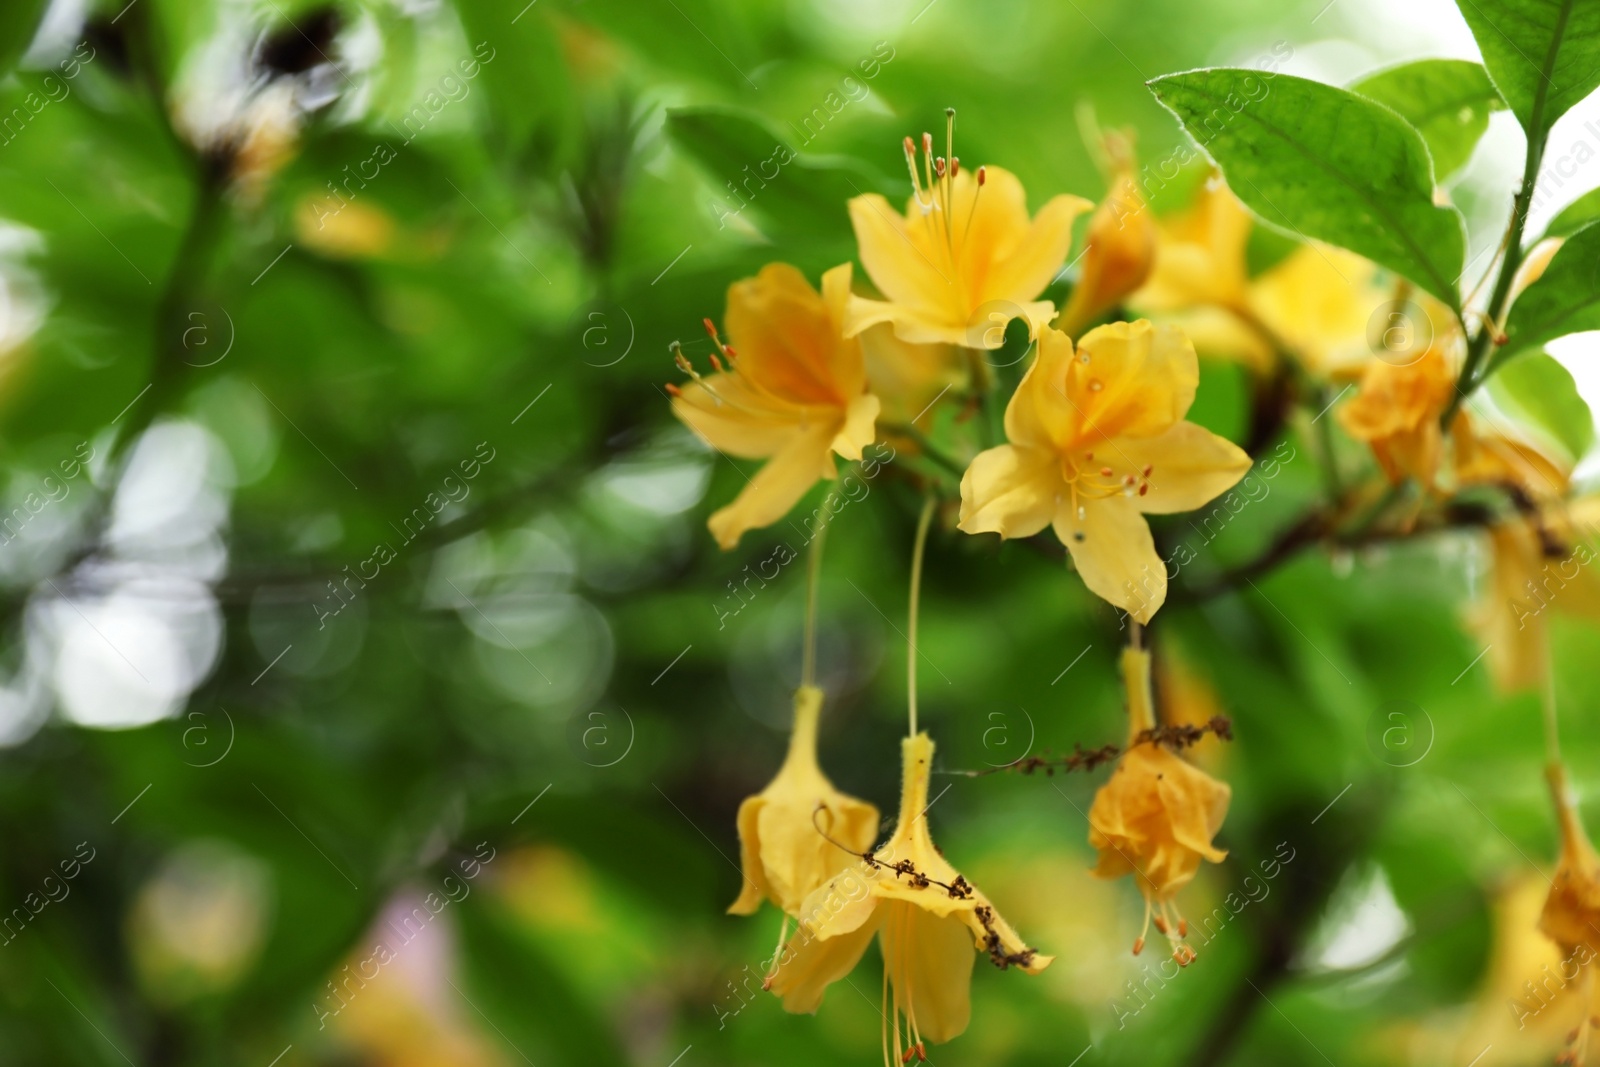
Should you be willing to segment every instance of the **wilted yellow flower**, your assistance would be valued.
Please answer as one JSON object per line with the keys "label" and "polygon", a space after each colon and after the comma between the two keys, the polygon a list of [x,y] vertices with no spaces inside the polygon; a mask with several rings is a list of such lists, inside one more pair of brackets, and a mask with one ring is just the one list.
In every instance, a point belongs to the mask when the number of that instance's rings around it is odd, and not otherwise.
{"label": "wilted yellow flower", "polygon": [[1188,930],[1173,901],[1177,893],[1192,880],[1202,860],[1221,862],[1227,855],[1211,843],[1226,815],[1232,790],[1152,739],[1146,734],[1156,726],[1151,697],[1149,652],[1129,647],[1122,655],[1122,671],[1129,699],[1130,740],[1109,781],[1098,790],[1089,813],[1090,843],[1100,854],[1094,873],[1101,878],[1117,878],[1132,872],[1146,901],[1145,927],[1134,945],[1135,954],[1142,949],[1153,912],[1159,929],[1173,939],[1175,959],[1186,965],[1194,953],[1183,940]]}
{"label": "wilted yellow flower", "polygon": [[1032,975],[1042,971],[1053,959],[1028,948],[982,893],[971,885],[945,860],[931,840],[926,821],[933,743],[925,732],[903,740],[903,788],[896,831],[884,847],[855,862],[809,896],[800,910],[800,927],[786,945],[769,986],[791,1013],[816,1012],[828,985],[851,972],[877,933],[884,961],[884,1063],[899,1065],[914,1055],[926,1060],[923,1041],[944,1042],[964,1032],[970,1019],[970,982],[975,950],[985,952],[1000,969],[1015,966]]}
{"label": "wilted yellow flower", "polygon": [[[833,454],[856,460],[874,439],[879,400],[866,390],[866,374],[859,339],[844,336],[842,326],[850,289],[851,267],[847,263],[825,273],[820,296],[793,266],[770,263],[755,278],[741,280],[730,287],[725,321],[732,344],[723,346],[708,319],[707,328],[728,365],[712,355],[718,373],[700,377],[680,390],[674,386],[673,412],[711,446],[734,456],[769,460],[733,502],[712,515],[708,525],[722,549],[734,548],[745,531],[777,522],[818,480],[837,476]],[[679,352],[680,368],[695,373]]]}
{"label": "wilted yellow flower", "polygon": [[[1593,945],[1600,941],[1600,861],[1585,832],[1561,764],[1552,762],[1547,768],[1547,776],[1560,823],[1562,850],[1538,926],[1569,958],[1581,946],[1589,948],[1588,959],[1594,958]],[[1569,1036],[1568,1049],[1557,1062],[1576,1065],[1585,1064],[1592,1033],[1600,1027],[1600,986],[1591,970],[1585,977],[1585,1010],[1577,1028]]]}
{"label": "wilted yellow flower", "polygon": [[1546,671],[1548,609],[1600,621],[1600,577],[1592,566],[1597,556],[1591,540],[1600,529],[1600,498],[1591,496],[1567,502],[1570,468],[1528,443],[1503,434],[1479,432],[1464,412],[1452,427],[1458,485],[1496,485],[1508,489],[1518,498],[1512,515],[1488,525],[1487,534],[1492,562],[1486,584],[1467,620],[1487,647],[1486,659],[1498,687],[1507,692],[1537,685]]}
{"label": "wilted yellow flower", "polygon": [[1391,483],[1398,484],[1410,476],[1429,489],[1434,488],[1444,442],[1439,420],[1456,389],[1456,370],[1443,351],[1431,346],[1413,361],[1399,365],[1379,358],[1369,362],[1362,376],[1358,395],[1336,413],[1349,435],[1368,444]]}
{"label": "wilted yellow flower", "polygon": [[775,779],[761,792],[742,801],[737,816],[744,881],[741,894],[728,909],[729,914],[753,914],[765,898],[790,915],[797,915],[806,896],[851,863],[850,858],[833,840],[856,852],[865,852],[876,839],[879,817],[876,806],[838,791],[822,771],[817,761],[817,728],[824,695],[817,687],[801,686],[794,697],[794,723],[787,756]]}
{"label": "wilted yellow flower", "polygon": [[1004,538],[1028,537],[1052,524],[1091,591],[1145,623],[1164,602],[1168,578],[1143,515],[1187,511],[1203,505],[1236,483],[1250,467],[1250,457],[1229,441],[1183,419],[1193,400],[1200,376],[1194,348],[1178,329],[1142,321],[1104,325],[1089,332],[1075,349],[1068,335],[1049,328],[1041,335],[1037,354],[1008,405],[1004,422],[1009,443],[978,454],[963,476],[960,528],[969,533],[997,532]]}
{"label": "wilted yellow flower", "polygon": [[1139,289],[1150,275],[1155,260],[1158,226],[1135,181],[1136,166],[1130,141],[1120,134],[1108,134],[1104,143],[1113,169],[1107,194],[1091,217],[1077,283],[1058,321],[1058,328],[1073,336],[1090,323],[1118,306],[1128,295]]}
{"label": "wilted yellow flower", "polygon": [[939,342],[976,348],[999,348],[1005,324],[1014,316],[1027,319],[1031,338],[1057,314],[1052,302],[1036,300],[1064,264],[1075,218],[1093,205],[1079,196],[1059,195],[1048,201],[1030,221],[1023,187],[1014,175],[995,166],[963,170],[953,152],[954,111],[949,111],[949,159],[932,155],[932,135],[923,134],[923,169],[919,174],[914,142],[906,137],[905,152],[914,190],[903,217],[880,195],[868,194],[851,199],[848,206],[864,269],[886,300],[852,299],[847,330],[852,336],[873,324],[889,322],[902,340],[921,343]]}

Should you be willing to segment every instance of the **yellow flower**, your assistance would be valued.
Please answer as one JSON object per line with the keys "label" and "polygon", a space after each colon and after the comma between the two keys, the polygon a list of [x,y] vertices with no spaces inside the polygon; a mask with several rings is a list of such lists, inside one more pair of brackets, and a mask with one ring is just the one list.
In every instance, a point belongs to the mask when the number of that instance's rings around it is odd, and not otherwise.
{"label": "yellow flower", "polygon": [[1146,285],[1127,300],[1131,308],[1184,329],[1203,356],[1235,359],[1259,371],[1272,370],[1281,350],[1290,352],[1304,369],[1317,377],[1340,377],[1359,372],[1370,360],[1375,341],[1408,352],[1455,330],[1453,315],[1443,305],[1424,294],[1412,294],[1411,304],[1396,306],[1394,322],[1380,316],[1381,309],[1394,304],[1394,294],[1381,285],[1378,266],[1352,252],[1319,243],[1304,244],[1253,279],[1249,277],[1246,250],[1254,219],[1218,176],[1210,178],[1188,210],[1160,224],[1155,266]]}
{"label": "yellow flower", "polygon": [[[820,296],[793,266],[770,263],[755,278],[741,280],[730,287],[725,321],[732,344],[722,345],[708,319],[707,327],[728,365],[713,355],[718,372],[680,389],[674,386],[673,412],[711,446],[733,456],[769,460],[733,502],[712,515],[708,525],[722,549],[734,548],[745,531],[776,522],[820,479],[836,477],[834,453],[854,461],[874,438],[880,400],[868,391],[860,340],[843,335],[842,325],[850,288],[851,268],[847,263],[825,273]],[[679,367],[695,374],[679,352]]]}
{"label": "yellow flower", "polygon": [[1166,599],[1167,574],[1143,515],[1186,511],[1203,505],[1236,483],[1250,467],[1250,458],[1234,444],[1183,419],[1193,400],[1199,377],[1195,349],[1176,328],[1141,322],[1101,325],[1083,338],[1075,351],[1068,335],[1051,329],[1041,334],[1037,355],[1007,406],[1004,425],[1010,443],[978,454],[963,476],[960,528],[969,533],[997,532],[1004,538],[1029,537],[1052,523],[1090,590],[1145,623]]}
{"label": "yellow flower", "polygon": [[1068,335],[1076,335],[1091,322],[1120,305],[1127,296],[1140,288],[1150,275],[1155,257],[1159,229],[1137,185],[1131,144],[1125,136],[1108,133],[1105,145],[1112,164],[1112,177],[1107,194],[1091,218],[1077,282],[1057,324]]}
{"label": "yellow flower", "polygon": [[1181,311],[1199,306],[1238,307],[1245,303],[1248,285],[1246,249],[1253,218],[1216,174],[1205,182],[1192,205],[1184,211],[1158,223],[1158,248],[1153,272],[1135,298],[1137,308],[1152,313]]}
{"label": "yellow flower", "polygon": [[903,341],[947,344],[994,349],[1002,343],[1004,326],[1014,316],[1027,319],[1031,338],[1057,314],[1053,303],[1036,299],[1060,270],[1070,247],[1074,218],[1093,205],[1070,194],[1054,197],[1030,221],[1023,186],[1013,174],[994,166],[965,171],[953,155],[953,113],[949,113],[951,159],[932,156],[932,135],[923,134],[923,171],[919,175],[914,143],[906,137],[905,151],[914,189],[903,217],[880,195],[868,194],[850,200],[849,209],[863,267],[886,300],[852,298],[846,332],[853,335],[874,324],[888,322]]}
{"label": "yellow flower", "polygon": [[818,766],[817,755],[817,728],[824,692],[812,686],[803,686],[795,693],[793,729],[786,758],[774,780],[760,793],[742,801],[737,818],[744,882],[740,896],[728,909],[729,914],[752,915],[766,898],[790,915],[797,915],[805,897],[849,864],[849,858],[830,838],[857,852],[868,850],[876,838],[879,816],[876,806],[838,791]]}
{"label": "yellow flower", "polygon": [[903,740],[903,789],[896,832],[883,848],[867,854],[808,897],[799,913],[800,927],[786,945],[770,985],[790,1013],[816,1012],[828,985],[850,973],[877,933],[884,961],[884,1063],[903,1064],[914,1054],[926,1059],[923,1041],[944,1042],[964,1032],[970,1017],[970,980],[975,950],[985,952],[1000,969],[1015,966],[1032,975],[1042,971],[1052,960],[1027,947],[989,901],[945,860],[931,840],[926,821],[933,743],[925,732]]}
{"label": "yellow flower", "polygon": [[1514,514],[1490,524],[1486,530],[1492,562],[1483,592],[1469,613],[1468,621],[1486,647],[1486,659],[1496,684],[1503,692],[1537,686],[1546,670],[1548,608],[1600,622],[1600,577],[1593,566],[1596,554],[1591,540],[1600,529],[1600,496],[1566,501],[1571,469],[1530,444],[1500,433],[1480,434],[1464,411],[1452,425],[1458,485],[1496,485],[1508,490],[1514,497]]}
{"label": "yellow flower", "polygon": [[[1539,928],[1570,958],[1580,946],[1589,946],[1588,959],[1593,960],[1593,946],[1600,941],[1600,859],[1588,839],[1566,780],[1564,766],[1552,762],[1546,772],[1561,825],[1561,854],[1539,922]],[[1586,1062],[1586,1054],[1592,1031],[1600,1028],[1600,987],[1590,966],[1584,977],[1586,1010],[1577,1028],[1569,1036],[1569,1048],[1557,1062],[1580,1065]]]}
{"label": "yellow flower", "polygon": [[1135,954],[1142,950],[1153,911],[1158,928],[1174,942],[1174,957],[1182,965],[1193,959],[1193,950],[1183,941],[1188,929],[1173,901],[1177,893],[1192,880],[1202,860],[1220,863],[1227,855],[1211,842],[1224,821],[1231,796],[1230,786],[1214,779],[1147,736],[1155,724],[1151,697],[1149,652],[1128,647],[1122,655],[1122,669],[1128,693],[1130,726],[1129,742],[1109,781],[1097,792],[1089,813],[1090,843],[1100,854],[1094,873],[1101,878],[1117,878],[1132,872],[1146,901],[1146,924],[1134,946]]}
{"label": "yellow flower", "polygon": [[1402,365],[1378,358],[1369,362],[1362,376],[1358,397],[1339,409],[1337,416],[1349,435],[1368,444],[1391,483],[1398,484],[1410,476],[1429,489],[1434,487],[1441,458],[1443,439],[1439,419],[1455,392],[1456,370],[1441,349],[1431,346],[1418,358]]}

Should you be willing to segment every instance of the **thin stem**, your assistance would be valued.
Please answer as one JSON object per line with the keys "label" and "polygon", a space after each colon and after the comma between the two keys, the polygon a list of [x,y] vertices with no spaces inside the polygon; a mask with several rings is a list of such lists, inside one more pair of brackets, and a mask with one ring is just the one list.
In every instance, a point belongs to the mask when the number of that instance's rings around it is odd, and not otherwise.
{"label": "thin stem", "polygon": [[1494,344],[1518,269],[1523,259],[1522,239],[1548,134],[1546,130],[1538,136],[1529,135],[1522,179],[1515,197],[1505,242],[1503,262],[1486,310],[1486,315],[1471,343],[1450,402],[1441,416],[1441,426],[1448,430],[1463,401],[1488,377],[1493,365],[1479,374]]}
{"label": "thin stem", "polygon": [[914,736],[918,733],[917,714],[917,647],[920,589],[926,541],[937,499],[930,494],[926,499],[919,517],[912,554],[908,619],[908,640],[907,673],[909,733]]}
{"label": "thin stem", "polygon": [[[1343,489],[1336,450],[1331,418],[1320,418],[1317,422],[1319,452],[1322,460],[1322,470],[1330,506],[1337,511],[1343,496]],[[1326,388],[1320,398],[1325,404],[1324,414],[1329,404]]]}
{"label": "thin stem", "polygon": [[815,681],[817,608],[822,558],[826,535],[832,515],[832,505],[838,493],[838,489],[835,485],[824,498],[820,522],[810,542],[808,557],[807,590],[804,625],[801,686],[812,687]]}
{"label": "thin stem", "polygon": [[1541,697],[1543,717],[1543,725],[1547,755],[1547,763],[1553,765],[1561,763],[1557,711],[1556,704],[1553,656],[1547,624],[1545,624],[1542,643],[1545,662],[1541,688]]}

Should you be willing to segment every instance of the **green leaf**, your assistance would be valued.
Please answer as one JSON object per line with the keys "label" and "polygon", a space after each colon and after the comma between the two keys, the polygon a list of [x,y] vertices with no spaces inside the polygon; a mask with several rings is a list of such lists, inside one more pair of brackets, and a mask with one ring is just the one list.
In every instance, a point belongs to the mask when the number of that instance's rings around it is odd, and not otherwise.
{"label": "green leaf", "polygon": [[1545,237],[1567,237],[1586,226],[1600,217],[1600,188],[1596,188],[1580,197],[1556,215],[1546,228]]}
{"label": "green leaf", "polygon": [[775,131],[750,113],[719,107],[669,109],[666,126],[673,139],[708,170],[713,184],[711,207],[725,226],[750,209],[771,225],[795,233],[814,235],[850,225],[843,205],[849,198],[868,192],[887,192],[885,177],[853,159],[836,156],[799,155],[792,146],[792,138]]}
{"label": "green leaf", "polygon": [[1405,276],[1453,307],[1457,305],[1456,281],[1462,269],[1464,242],[1461,215],[1452,207],[1434,205],[1431,161],[1421,135],[1392,110],[1351,92],[1284,74],[1268,79],[1256,70],[1215,68],[1168,75],[1149,82],[1150,88],[1222,169],[1236,195],[1267,222],[1302,236],[1341,245]]}
{"label": "green leaf", "polygon": [[1600,6],[1589,0],[1458,0],[1458,4],[1483,54],[1488,71],[1530,138],[1541,140],[1558,118],[1600,85]]}
{"label": "green leaf", "polygon": [[1594,414],[1579,394],[1572,374],[1550,355],[1541,351],[1527,355],[1508,364],[1491,379],[1489,386],[1493,400],[1512,415],[1560,444],[1575,461],[1584,457],[1595,441]]}
{"label": "green leaf", "polygon": [[1402,64],[1367,76],[1351,86],[1353,90],[1395,110],[1421,133],[1433,158],[1436,177],[1441,179],[1465,165],[1488,125],[1490,113],[1506,106],[1481,64],[1455,59],[1431,59]]}
{"label": "green leaf", "polygon": [[1590,224],[1572,234],[1557,252],[1541,276],[1524,290],[1512,306],[1506,325],[1507,341],[1493,359],[1497,365],[1519,352],[1572,333],[1600,329],[1600,224]]}
{"label": "green leaf", "polygon": [[34,37],[47,4],[47,0],[15,0],[0,7],[0,76],[10,73],[18,60],[27,50]]}

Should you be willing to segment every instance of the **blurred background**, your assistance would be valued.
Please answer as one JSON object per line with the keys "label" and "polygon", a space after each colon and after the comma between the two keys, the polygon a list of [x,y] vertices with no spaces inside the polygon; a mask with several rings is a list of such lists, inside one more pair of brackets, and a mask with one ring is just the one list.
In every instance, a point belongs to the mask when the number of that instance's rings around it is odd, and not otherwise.
{"label": "blurred background", "polygon": [[[1449,0],[784,0],[9,0],[0,20],[0,583],[0,1063],[34,1065],[649,1065],[872,1063],[880,1056],[876,953],[811,1018],[787,1016],[758,986],[778,917],[725,917],[739,884],[733,811],[779,764],[796,680],[804,587],[801,529],[785,522],[721,554],[703,523],[744,481],[670,417],[671,340],[701,360],[729,283],[779,259],[817,276],[855,254],[843,201],[857,190],[905,195],[900,143],[958,107],[962,158],[1013,169],[1033,198],[1104,191],[1077,115],[1136,130],[1145,160],[1165,157],[1182,135],[1142,86],[1146,77],[1207,64],[1263,65],[1340,84],[1400,59],[1478,54]],[[932,1053],[939,1064],[1547,1063],[1576,1017],[1531,999],[1557,955],[1531,928],[1555,854],[1535,697],[1498,698],[1460,618],[1484,582],[1487,551],[1470,531],[1341,556],[1309,551],[1245,588],[1206,589],[1300,515],[1319,488],[1305,440],[1290,427],[1281,469],[1184,572],[1159,620],[1170,696],[1186,715],[1229,714],[1238,740],[1195,750],[1235,790],[1222,865],[1207,869],[1183,899],[1191,915],[1247,898],[1171,982],[1128,953],[1143,907],[1131,884],[1093,881],[1084,812],[1102,775],[947,777],[934,831],[950,857],[1056,965],[1036,979],[978,967],[970,1032]],[[947,773],[1122,739],[1118,619],[1049,553],[935,531],[924,594],[923,712]],[[858,484],[833,525],[821,592],[822,760],[841,788],[894,810],[904,699],[902,617],[917,492],[892,465]],[[1580,794],[1600,783],[1600,736],[1586,727],[1600,633],[1562,620],[1555,630],[1567,754]],[[1503,112],[1449,191],[1474,225],[1475,248],[1495,241],[1522,155],[1515,123]],[[1534,225],[1600,181],[1594,101],[1568,114],[1550,140],[1576,172],[1537,204]],[[1246,432],[1250,384],[1238,367],[1207,365],[1193,418],[1238,439]],[[799,157],[753,197],[733,190],[781,144]],[[1600,382],[1580,337],[1555,348],[1591,398]],[[1188,183],[1156,197],[1158,212],[1181,206]]]}

